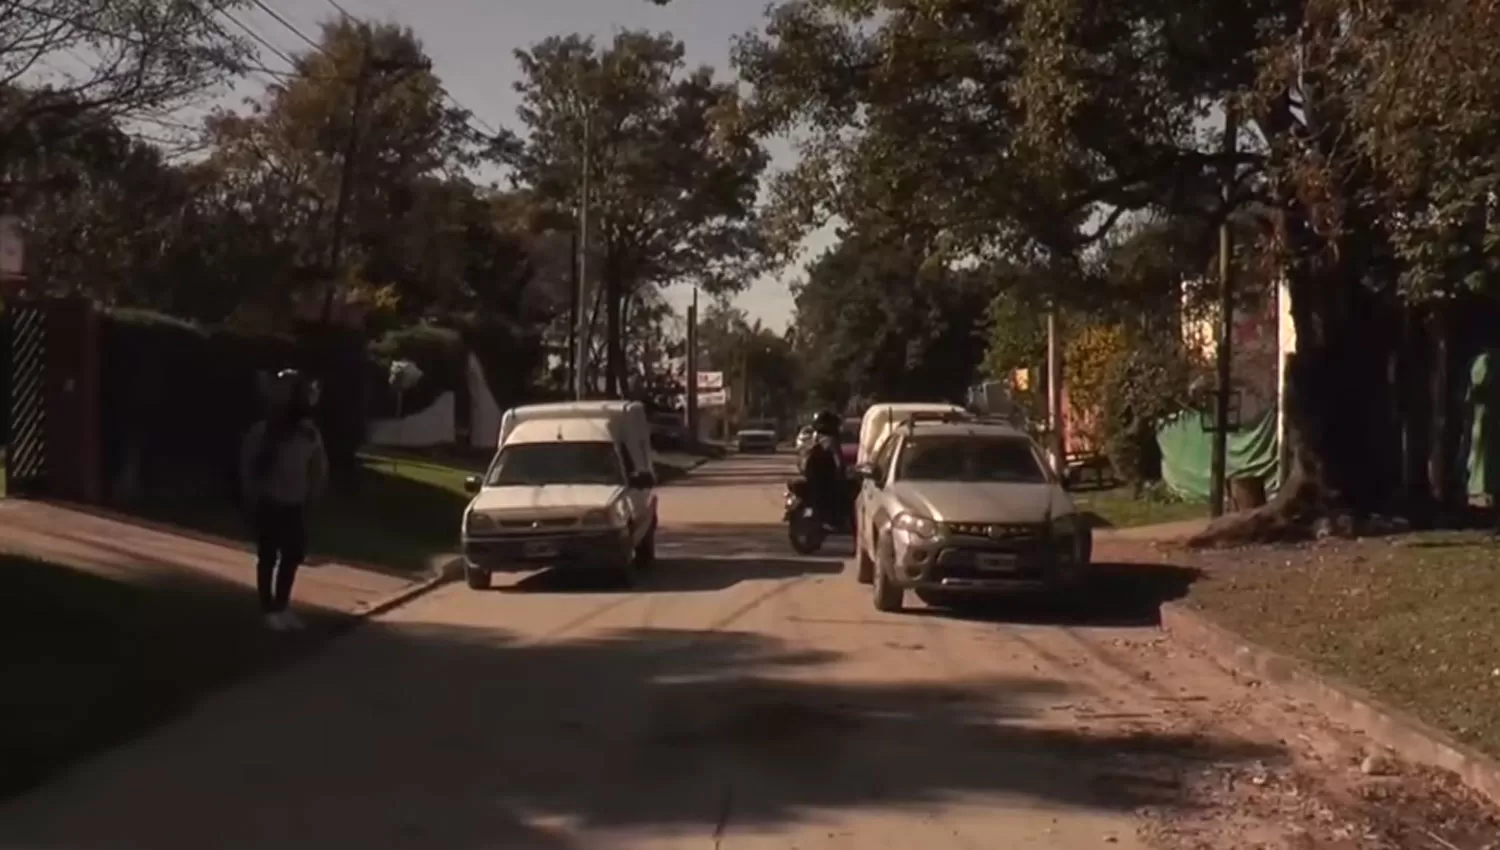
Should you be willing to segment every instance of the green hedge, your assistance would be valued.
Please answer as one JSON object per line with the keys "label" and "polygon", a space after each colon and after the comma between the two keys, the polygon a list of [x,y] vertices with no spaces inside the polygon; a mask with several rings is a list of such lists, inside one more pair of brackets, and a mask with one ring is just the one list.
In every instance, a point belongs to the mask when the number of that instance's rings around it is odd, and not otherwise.
{"label": "green hedge", "polygon": [[[239,443],[245,431],[263,412],[257,375],[293,367],[313,375],[348,367],[349,359],[334,360],[323,354],[337,341],[320,339],[317,347],[293,334],[248,333],[202,326],[162,314],[138,310],[113,310],[100,317],[101,380],[101,434],[106,484],[113,484],[134,447],[140,456],[140,483],[148,488],[220,484],[233,496]],[[355,406],[360,394],[335,386],[325,388],[320,414],[331,461],[336,468],[347,468],[363,438],[363,418]],[[342,367],[324,367],[324,363],[344,362]]]}

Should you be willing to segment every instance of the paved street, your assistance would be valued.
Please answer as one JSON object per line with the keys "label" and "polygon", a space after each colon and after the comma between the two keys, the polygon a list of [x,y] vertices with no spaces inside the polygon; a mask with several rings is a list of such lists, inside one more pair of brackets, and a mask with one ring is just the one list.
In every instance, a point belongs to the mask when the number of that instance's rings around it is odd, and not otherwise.
{"label": "paved street", "polygon": [[792,470],[789,456],[717,461],[664,491],[660,562],[642,590],[624,592],[542,573],[480,593],[452,584],[351,634],[309,661],[220,694],[175,725],[111,753],[0,811],[0,847],[39,850],[201,850],[205,848],[444,848],[735,848],[1127,848],[1205,840],[1226,847],[1273,836],[1282,820],[1261,775],[1287,760],[1281,741],[1297,741],[1298,759],[1342,764],[1341,741],[1293,708],[1275,704],[1167,645],[1149,622],[1155,585],[1116,574],[1105,602],[1070,616],[1022,602],[972,620],[919,609],[900,615],[878,614],[846,568],[848,545],[836,542],[826,557],[794,557],[779,523],[780,484]]}

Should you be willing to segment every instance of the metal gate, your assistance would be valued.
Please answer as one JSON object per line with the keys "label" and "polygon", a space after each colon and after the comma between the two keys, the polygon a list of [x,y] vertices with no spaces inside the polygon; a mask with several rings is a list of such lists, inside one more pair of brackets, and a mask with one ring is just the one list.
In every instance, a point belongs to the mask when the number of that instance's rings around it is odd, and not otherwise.
{"label": "metal gate", "polygon": [[48,480],[48,382],[47,378],[48,312],[44,305],[25,302],[13,302],[6,307],[10,326],[10,432],[5,471],[7,494],[23,496],[37,496],[46,494]]}

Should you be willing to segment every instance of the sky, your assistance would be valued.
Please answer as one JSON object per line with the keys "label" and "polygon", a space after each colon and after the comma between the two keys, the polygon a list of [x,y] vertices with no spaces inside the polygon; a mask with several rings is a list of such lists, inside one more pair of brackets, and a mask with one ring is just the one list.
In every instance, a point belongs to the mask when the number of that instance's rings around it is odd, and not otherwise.
{"label": "sky", "polygon": [[[622,28],[668,31],[684,42],[689,65],[711,64],[728,77],[731,42],[734,36],[762,26],[765,0],[675,0],[663,8],[643,0],[335,0],[286,0],[259,0],[299,30],[316,40],[320,22],[338,14],[338,6],[357,17],[402,23],[417,33],[450,96],[490,127],[515,126],[519,99],[512,86],[519,74],[513,52],[551,35],[579,32],[606,40]],[[794,302],[785,282],[799,270],[795,269],[754,282],[735,302],[753,318],[778,331],[790,322]],[[291,54],[309,49],[307,43],[268,13],[253,7],[234,13],[235,18],[284,51]],[[784,140],[771,143],[772,169],[789,167],[792,154]],[[667,291],[667,297],[681,312],[692,295],[686,286]],[[828,242],[827,234],[817,234],[806,248],[815,252]],[[270,68],[285,68],[285,63],[268,52],[261,59]],[[243,85],[236,95],[253,93],[253,88]]]}

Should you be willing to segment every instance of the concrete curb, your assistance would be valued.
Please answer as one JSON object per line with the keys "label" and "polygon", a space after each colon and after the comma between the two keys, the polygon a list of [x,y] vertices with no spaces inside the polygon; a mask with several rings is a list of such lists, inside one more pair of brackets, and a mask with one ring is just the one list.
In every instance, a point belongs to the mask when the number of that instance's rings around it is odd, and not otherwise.
{"label": "concrete curb", "polygon": [[1452,772],[1471,788],[1500,806],[1500,762],[1492,758],[1355,687],[1313,672],[1300,662],[1260,646],[1211,621],[1206,615],[1181,602],[1165,602],[1161,608],[1161,627],[1177,642],[1201,653],[1232,674],[1250,675],[1273,685],[1293,697],[1307,702],[1333,721],[1354,728],[1406,761]]}
{"label": "concrete curb", "polygon": [[446,584],[453,582],[462,576],[462,559],[453,555],[447,559],[434,573],[427,578],[404,587],[370,603],[359,606],[349,613],[353,619],[351,626],[357,626],[367,621],[413,601]]}

